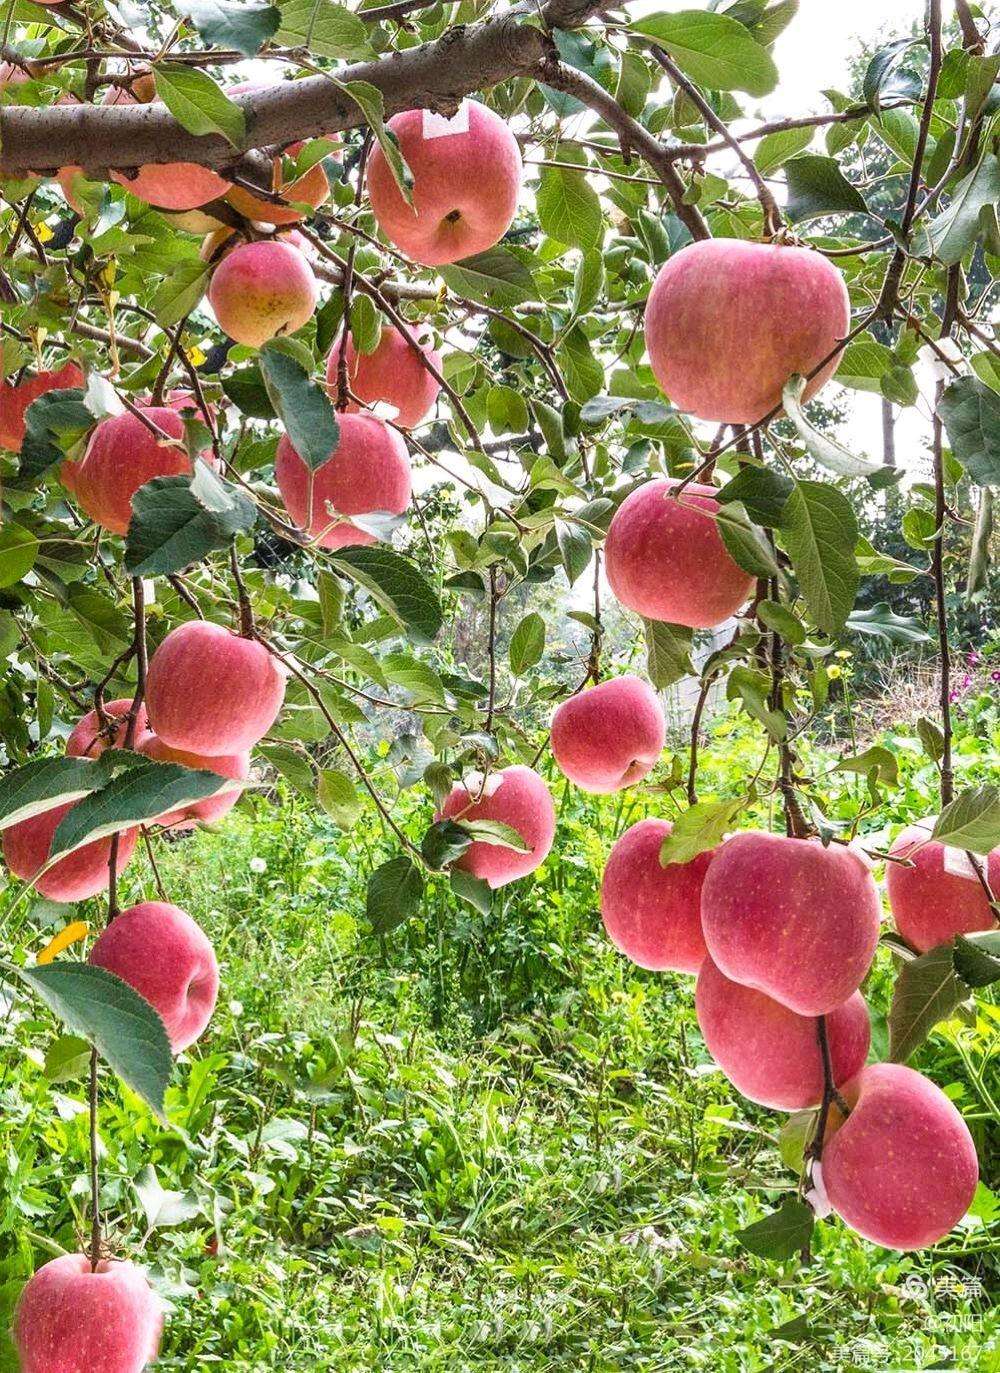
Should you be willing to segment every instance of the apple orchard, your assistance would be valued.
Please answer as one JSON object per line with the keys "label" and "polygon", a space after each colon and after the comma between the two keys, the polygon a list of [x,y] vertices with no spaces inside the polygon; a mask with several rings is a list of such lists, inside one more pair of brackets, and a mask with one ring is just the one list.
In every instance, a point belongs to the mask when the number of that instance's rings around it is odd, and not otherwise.
{"label": "apple orchard", "polygon": [[[699,689],[684,764],[659,788],[677,801],[613,837],[600,885],[603,925],[621,956],[689,987],[703,1040],[736,1094],[802,1122],[800,1174],[746,1244],[771,1257],[808,1251],[813,1224],[846,1226],[875,1246],[918,1251],[946,1237],[969,1210],[980,1174],[975,1139],[954,1102],[906,1061],[932,1028],[1000,977],[1000,791],[956,787],[952,757],[950,611],[963,572],[947,552],[956,530],[972,530],[971,594],[983,583],[1000,461],[1000,352],[990,323],[1000,246],[996,35],[971,0],[913,5],[917,29],[873,55],[858,100],[830,92],[827,113],[759,121],[754,105],[779,84],[773,45],[796,14],[796,0],[744,0],[641,16],[576,0],[510,7],[403,0],[355,11],[326,0],[234,0],[134,9],[21,0],[5,7],[0,125],[3,519],[0,537],[5,769],[0,789],[4,985],[90,1043],[88,1228],[75,1251],[40,1263],[18,1299],[13,1338],[26,1373],[135,1373],[157,1357],[163,1321],[159,1300],[101,1207],[101,1103],[121,1079],[167,1127],[163,1092],[209,1026],[227,969],[198,924],[162,889],[154,855],[180,831],[223,820],[246,788],[311,777],[316,740],[336,749],[323,804],[383,834],[380,863],[368,878],[367,919],[385,937],[441,882],[486,916],[493,892],[559,861],[553,779],[599,795],[652,785],[668,739],[661,690],[694,672]],[[908,624],[883,606],[855,611],[865,577],[927,584],[938,651],[939,713],[921,732],[940,784],[902,833],[883,834],[893,766],[876,750],[845,761],[869,782],[867,802],[848,825],[827,818],[827,781],[803,771],[800,747],[828,698],[832,654],[859,632],[892,637]],[[927,483],[835,441],[812,402],[828,404],[832,378],[922,415],[933,474]],[[402,823],[357,734],[375,704],[397,703],[422,731],[424,828]],[[713,688],[739,703],[760,733],[760,765],[735,799],[699,798],[702,709]],[[546,622],[531,598],[548,581],[574,595],[590,644],[566,675],[545,670]],[[896,968],[888,1052],[875,1062],[864,985],[881,941]],[[858,533],[858,504],[884,500],[902,521],[907,557],[881,550]],[[439,657],[452,620],[471,605],[482,640],[478,677]],[[608,598],[625,613],[647,670],[622,673],[603,642]],[[30,916],[36,898],[85,907],[47,946]],[[125,908],[118,891],[126,871],[151,898]],[[514,603],[524,608],[502,657],[498,627]],[[917,358],[935,374],[930,399],[918,396]],[[723,629],[723,646],[692,660],[707,631]]]}

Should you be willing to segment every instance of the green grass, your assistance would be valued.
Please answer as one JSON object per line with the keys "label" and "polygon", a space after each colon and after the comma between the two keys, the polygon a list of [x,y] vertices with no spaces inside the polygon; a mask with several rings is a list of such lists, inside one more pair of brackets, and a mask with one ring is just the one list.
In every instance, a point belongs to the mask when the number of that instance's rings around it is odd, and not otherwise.
{"label": "green grass", "polygon": [[[197,1370],[703,1369],[709,1370],[1000,1369],[1000,1313],[978,1284],[997,1289],[1000,1231],[984,1191],[970,1220],[932,1253],[905,1257],[865,1244],[834,1220],[820,1226],[810,1265],[765,1263],[742,1250],[733,1233],[771,1208],[795,1181],[776,1153],[780,1117],[744,1104],[709,1064],[694,1021],[690,980],[640,972],[615,954],[601,932],[596,883],[612,837],[647,808],[670,813],[669,800],[587,802],[559,785],[560,827],[554,852],[537,879],[504,891],[486,919],[433,882],[422,915],[380,943],[364,927],[364,874],[381,844],[368,820],[347,836],[293,798],[252,797],[220,829],[160,847],[166,890],[207,928],[224,966],[224,989],[210,1034],[175,1073],[168,1114],[190,1137],[161,1129],[137,1101],[107,1080],[102,1106],[104,1196],[115,1249],[144,1261],[173,1307],[159,1368]],[[53,1028],[16,1011],[4,1025],[0,1125],[0,1317],[5,1317],[22,1279],[47,1256],[41,1238],[72,1248],[86,1208],[86,1119],[80,1080],[50,1084],[41,1065]],[[1000,1014],[985,995],[976,1025],[941,1029],[915,1060],[959,1101],[976,1133],[986,1180],[996,1187],[996,1055]],[[760,747],[743,727],[723,720],[705,760],[702,795],[732,793],[755,767]],[[969,780],[987,775],[995,718],[976,715],[959,748]],[[902,749],[906,810],[927,809],[933,786],[919,757]],[[150,1231],[134,1183],[149,1164],[172,1197]],[[868,988],[880,1039],[889,978],[883,953]],[[125,895],[152,892],[139,862],[128,870]],[[844,776],[843,812],[856,807],[864,780]]]}

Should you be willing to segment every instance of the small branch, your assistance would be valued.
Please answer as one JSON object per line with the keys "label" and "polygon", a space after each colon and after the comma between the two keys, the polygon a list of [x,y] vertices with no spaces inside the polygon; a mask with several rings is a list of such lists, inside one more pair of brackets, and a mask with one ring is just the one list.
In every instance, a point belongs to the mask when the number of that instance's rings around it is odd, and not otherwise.
{"label": "small branch", "polygon": [[91,1202],[91,1215],[90,1258],[91,1270],[96,1273],[102,1257],[103,1231],[100,1204],[100,1185],[98,1151],[99,1066],[97,1048],[91,1048],[88,1101],[89,1113],[89,1167]]}
{"label": "small branch", "polygon": [[837,1089],[835,1082],[828,1036],[827,1018],[824,1014],[816,1018],[817,1035],[820,1050],[824,1081],[823,1094],[812,1139],[806,1152],[807,1158],[816,1164],[821,1162],[830,1109],[835,1104],[840,1112],[846,1117],[850,1114],[850,1108]]}
{"label": "small branch", "polygon": [[489,601],[487,650],[488,672],[488,694],[486,711],[484,721],[484,729],[487,733],[492,729],[495,706],[496,684],[496,616],[498,597],[496,566],[492,564],[489,570]]}
{"label": "small branch", "polygon": [[230,547],[230,566],[237,594],[237,601],[239,609],[239,617],[240,635],[244,638],[252,639],[256,637],[253,607],[244,583],[234,540]]}

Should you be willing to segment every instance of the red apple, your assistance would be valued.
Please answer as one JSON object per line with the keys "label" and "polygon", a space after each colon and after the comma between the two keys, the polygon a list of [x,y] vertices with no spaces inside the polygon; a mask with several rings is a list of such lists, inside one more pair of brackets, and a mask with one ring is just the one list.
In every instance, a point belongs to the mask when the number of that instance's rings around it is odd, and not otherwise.
{"label": "red apple", "polygon": [[[956,936],[994,928],[997,921],[984,889],[967,854],[930,839],[934,820],[924,820],[905,828],[893,843],[890,853],[910,860],[915,866],[907,867],[892,862],[886,863],[886,880],[890,907],[896,928],[902,937],[922,954],[940,944],[951,943]],[[1000,898],[1000,846],[978,861],[994,895]]]}
{"label": "red apple", "polygon": [[0,446],[16,453],[20,452],[26,430],[26,412],[30,405],[41,396],[55,390],[76,388],[84,386],[84,377],[80,368],[74,363],[68,363],[56,371],[45,371],[32,375],[16,385],[0,382]]}
{"label": "red apple", "polygon": [[[138,198],[153,206],[171,211],[191,211],[225,195],[233,184],[208,168],[188,163],[143,164],[133,175],[112,171],[112,178]],[[133,88],[140,97],[118,86],[109,87],[102,101],[103,105],[122,105],[160,103],[155,97],[155,82],[144,75],[139,77]]]}
{"label": "red apple", "polygon": [[[96,708],[79,720],[68,737],[66,745],[66,756],[97,758],[110,746],[119,748],[124,747],[127,733],[127,719],[114,731],[113,740],[102,734],[100,721]],[[132,698],[120,698],[104,704],[103,711],[109,721],[127,716],[132,706]],[[133,740],[134,747],[146,731],[147,725],[145,707],[140,704],[137,712]]]}
{"label": "red apple", "polygon": [[[283,157],[279,155],[272,159],[271,191],[281,196],[284,203],[275,202],[256,195],[241,186],[233,186],[225,197],[231,205],[249,220],[272,226],[298,223],[304,215],[292,205],[306,205],[315,209],[328,199],[330,192],[329,180],[322,163],[316,163],[297,179],[289,182],[285,178]],[[226,94],[230,96],[268,89],[263,83],[244,82],[228,88]],[[302,148],[302,142],[296,142],[286,149],[288,157],[294,159]]]}
{"label": "red apple", "polygon": [[[156,761],[178,764],[196,770],[214,771],[223,778],[246,781],[250,769],[250,754],[245,751],[230,755],[208,756],[172,748],[166,744],[153,733],[147,732],[137,744],[138,751]],[[233,808],[240,796],[240,788],[211,796],[158,817],[156,823],[172,830],[194,829],[198,823],[208,824],[219,820]]]}
{"label": "red apple", "polygon": [[869,968],[877,945],[881,910],[879,896],[870,872],[861,858],[845,846],[756,832],[738,834],[723,843],[709,869],[702,893],[703,931],[709,954],[722,972],[732,980],[761,991],[802,1016],[815,1016],[832,1011],[857,991]]}
{"label": "red apple", "polygon": [[66,1254],[45,1264],[24,1286],[14,1315],[13,1334],[22,1373],[139,1373],[157,1358],[163,1322],[162,1306],[141,1269],[128,1262],[100,1260],[95,1273],[85,1254]]}
{"label": "red apple", "polygon": [[650,817],[629,827],[614,844],[604,870],[600,898],[602,918],[608,934],[615,946],[641,968],[696,973],[706,957],[700,910],[702,888],[713,854],[707,851],[687,863],[662,866],[658,858],[663,839],[673,831],[670,822]]}
{"label": "red apple", "polygon": [[849,1226],[871,1242],[898,1250],[917,1250],[933,1244],[949,1232],[967,1211],[977,1186],[979,1171],[975,1145],[963,1118],[943,1091],[921,1074],[901,1064],[885,1063],[866,1066],[841,1091],[851,1113],[845,1120],[835,1107],[831,1112],[831,1125],[822,1154],[822,1181],[831,1206]]}
{"label": "red apple", "polygon": [[317,282],[310,265],[302,253],[290,243],[274,239],[241,244],[226,254],[213,270],[208,297],[220,328],[236,342],[252,347],[259,347],[272,338],[294,333],[305,325],[314,313],[318,294]]}
{"label": "red apple", "polygon": [[[371,406],[381,403],[392,408],[395,413],[389,417],[402,427],[410,430],[419,425],[432,409],[440,390],[440,384],[420,360],[421,353],[440,371],[442,358],[427,341],[421,341],[419,349],[414,347],[400,330],[387,325],[382,331],[378,346],[371,353],[358,353],[352,337],[348,337],[345,358],[350,390],[365,404]],[[338,340],[331,349],[327,364],[327,382],[332,398],[337,398],[339,359],[343,341]],[[415,337],[420,337],[420,330],[415,325],[411,330]],[[348,408],[356,412],[358,405],[352,401]]]}
{"label": "red apple", "polygon": [[648,683],[635,676],[625,675],[601,683],[570,697],[555,709],[551,726],[551,745],[554,758],[564,775],[585,791],[599,794],[616,792],[639,781],[650,772],[658,760],[664,746],[666,726],[658,696]]}
{"label": "red apple", "polygon": [[515,216],[522,173],[522,161],[518,144],[507,122],[478,102],[465,99],[451,124],[429,110],[411,110],[395,115],[386,125],[398,140],[403,155],[413,175],[412,206],[406,202],[395,181],[380,147],[375,147],[368,163],[367,183],[372,210],[384,236],[414,262],[431,266],[449,263],[483,252],[498,243]]}
{"label": "red apple", "polygon": [[[36,877],[48,860],[54,834],[61,820],[74,807],[72,802],[50,809],[13,825],[3,831],[2,844],[4,861],[12,875],[24,881],[32,882],[39,895],[55,902],[71,903],[91,898],[108,886],[111,836],[89,842],[60,859],[35,882]],[[119,833],[117,868],[119,874],[133,855],[139,836],[137,827]]]}
{"label": "red apple", "polygon": [[714,517],[719,509],[711,488],[691,483],[676,497],[671,494],[679,482],[659,477],[639,487],[624,500],[611,521],[605,544],[606,571],[611,588],[621,604],[647,618],[697,628],[715,627],[734,615],[749,598],[754,578],[738,566],[724,546]]}
{"label": "red apple", "polygon": [[374,544],[377,537],[352,523],[348,517],[383,512],[398,516],[409,507],[411,499],[411,475],[406,446],[401,436],[372,414],[338,414],[339,444],[320,467],[311,472],[286,435],[280,439],[275,462],[275,478],[285,506],[293,522],[322,547],[331,549]]}
{"label": "red apple", "polygon": [[[709,1052],[731,1083],[748,1099],[775,1110],[799,1111],[820,1105],[824,1086],[823,1065],[816,1018],[799,1015],[763,993],[729,980],[707,956],[698,975],[695,1001],[697,1018]],[[826,1015],[826,1027],[834,1081],[839,1086],[864,1068],[870,1042],[870,1024],[867,1006],[858,992]]]}
{"label": "red apple", "polygon": [[245,752],[260,740],[277,718],[284,700],[286,679],[284,669],[259,641],[239,636],[220,625],[195,619],[178,626],[167,635],[151,657],[147,678],[146,702],[150,728],[168,747],[210,758]]}
{"label": "red apple", "polygon": [[194,1043],[206,1029],[215,1007],[219,988],[219,971],[212,945],[198,924],[178,906],[162,902],[145,902],[122,912],[104,929],[91,950],[89,963],[106,969],[134,988],[160,1015],[175,1055]]}
{"label": "red apple", "polygon": [[782,402],[783,387],[792,374],[806,375],[833,354],[805,389],[805,399],[815,395],[836,369],[840,354],[834,350],[850,329],[850,303],[842,274],[825,256],[806,248],[718,238],[692,243],[669,258],[659,272],[649,296],[645,316],[646,345],[656,378],[676,408],[706,420],[738,425],[756,423]]}
{"label": "red apple", "polygon": [[519,834],[530,851],[523,853],[499,844],[476,839],[453,865],[485,880],[494,889],[526,876],[540,866],[550,851],[554,837],[556,817],[552,798],[542,778],[528,766],[515,765],[481,779],[469,779],[469,785],[455,784],[436,818],[449,818],[461,821],[495,821],[511,827]]}

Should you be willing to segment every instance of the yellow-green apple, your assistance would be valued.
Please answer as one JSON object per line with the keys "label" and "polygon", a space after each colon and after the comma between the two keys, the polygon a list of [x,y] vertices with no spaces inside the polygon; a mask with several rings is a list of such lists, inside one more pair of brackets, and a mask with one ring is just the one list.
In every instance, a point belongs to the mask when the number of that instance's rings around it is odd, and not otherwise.
{"label": "yellow-green apple", "polygon": [[446,120],[429,110],[409,110],[396,115],[387,122],[413,175],[412,205],[402,196],[380,146],[374,149],[368,163],[367,184],[372,211],[385,237],[413,261],[430,266],[446,264],[483,252],[498,243],[515,216],[522,173],[521,151],[507,122],[477,101],[464,100],[453,120]]}
{"label": "yellow-green apple", "polygon": [[[886,864],[886,882],[891,912],[897,932],[921,954],[940,944],[951,943],[955,937],[996,927],[997,919],[972,861],[966,853],[930,839],[934,820],[923,820],[905,828],[891,845],[890,854],[910,861],[912,868],[892,861]],[[991,891],[1000,898],[1000,846],[978,861]]]}
{"label": "yellow-green apple", "polygon": [[874,881],[864,860],[848,847],[760,832],[733,835],[720,847],[708,871],[702,893],[703,930],[709,954],[726,977],[763,992],[801,1015],[815,1016],[832,1011],[856,992],[870,967],[878,939],[881,906]]}
{"label": "yellow-green apple", "polygon": [[672,494],[679,482],[659,477],[640,486],[625,499],[611,520],[605,544],[606,573],[614,595],[624,606],[647,618],[695,628],[714,627],[729,618],[749,599],[754,578],[738,566],[725,547],[715,520],[720,506],[710,488],[692,483],[677,496]]}
{"label": "yellow-green apple", "polygon": [[[731,1083],[748,1099],[775,1110],[799,1111],[820,1105],[825,1084],[817,1018],[802,1016],[755,989],[735,983],[722,974],[709,956],[705,958],[698,975],[695,998],[696,1014],[708,1051]],[[834,1082],[838,1087],[864,1068],[870,1042],[870,1023],[867,1006],[857,991],[826,1015],[826,1028]]]}
{"label": "yellow-green apple", "polygon": [[656,693],[648,683],[635,676],[627,674],[598,684],[569,697],[556,708],[551,723],[551,745],[554,758],[564,775],[587,792],[601,794],[616,792],[639,781],[653,769],[663,749],[666,729],[663,711]]}
{"label": "yellow-green apple", "polygon": [[805,399],[815,395],[835,370],[839,359],[838,344],[849,331],[851,305],[840,269],[819,253],[807,248],[716,237],[689,245],[670,257],[660,270],[649,296],[645,316],[646,346],[655,376],[674,406],[705,420],[733,424],[754,424],[782,403],[782,390],[792,374],[806,375],[824,364],[805,389]]}
{"label": "yellow-green apple", "polygon": [[[419,347],[414,347],[401,331],[390,325],[383,328],[377,347],[370,353],[358,353],[351,335],[346,341],[345,360],[350,391],[365,405],[372,406],[381,403],[395,411],[389,416],[402,428],[411,429],[419,425],[432,410],[441,386],[420,359],[423,354],[439,372],[442,364],[441,356],[415,325],[410,331],[419,340]],[[337,398],[339,362],[343,341],[339,339],[331,349],[327,364],[327,381],[331,396]],[[359,408],[352,400],[347,408],[353,412]]]}
{"label": "yellow-green apple", "polygon": [[453,864],[484,880],[494,889],[526,876],[540,866],[550,851],[555,833],[555,809],[550,792],[537,772],[526,766],[515,765],[484,777],[467,778],[465,784],[456,784],[446,798],[437,818],[449,818],[458,821],[493,821],[511,827],[521,838],[528,852],[477,839]]}
{"label": "yellow-green apple", "polygon": [[[250,755],[247,751],[221,756],[209,756],[173,748],[164,743],[155,733],[146,732],[135,746],[145,756],[160,762],[172,763],[196,770],[211,771],[226,779],[245,781],[249,775]],[[199,823],[209,824],[219,820],[231,810],[239,798],[242,789],[238,788],[205,798],[157,817],[156,824],[172,830],[194,829]]]}
{"label": "yellow-green apple", "polygon": [[[66,754],[71,757],[82,757],[97,758],[109,747],[124,747],[128,726],[127,717],[132,705],[132,698],[120,698],[103,704],[103,711],[108,723],[108,732],[102,731],[101,721],[96,709],[85,714],[76,724],[67,739]],[[134,746],[147,730],[146,709],[141,703],[137,709],[133,740]],[[117,720],[123,721],[111,734],[112,722]]]}
{"label": "yellow-green apple", "polygon": [[314,313],[318,292],[316,278],[305,256],[292,244],[273,239],[241,244],[225,255],[215,268],[210,283],[208,297],[220,328],[238,343],[258,348],[275,336],[292,334],[305,325]]}
{"label": "yellow-green apple", "polygon": [[294,523],[325,549],[375,544],[376,536],[351,522],[350,516],[370,515],[378,511],[399,516],[411,503],[411,475],[406,446],[401,436],[372,414],[338,414],[339,442],[327,460],[311,472],[286,435],[280,439],[275,460],[275,478],[285,506]]}
{"label": "yellow-green apple", "polygon": [[[24,881],[32,882],[39,895],[55,902],[70,903],[91,898],[108,886],[112,840],[110,836],[87,843],[55,862],[42,876],[38,876],[48,860],[54,834],[61,820],[74,806],[67,802],[12,825],[3,831],[2,845],[4,861],[12,875]],[[139,836],[138,828],[123,830],[118,837],[117,869],[119,874],[133,855]]]}
{"label": "yellow-green apple", "polygon": [[175,1055],[194,1043],[206,1029],[215,1007],[219,988],[219,972],[213,947],[201,928],[184,910],[170,903],[155,901],[138,904],[118,915],[102,932],[90,952],[89,963],[103,968],[128,984],[156,1009],[163,1023]]}
{"label": "yellow-green apple", "polygon": [[840,1090],[850,1112],[846,1119],[834,1105],[822,1155],[822,1182],[831,1206],[851,1228],[872,1242],[897,1250],[916,1250],[932,1245],[949,1232],[967,1211],[977,1187],[979,1172],[976,1148],[964,1119],[949,1098],[930,1079],[900,1063],[880,1063],[865,1067]]}
{"label": "yellow-green apple", "polygon": [[670,821],[648,818],[631,826],[614,843],[604,870],[600,899],[602,917],[607,933],[616,947],[640,967],[656,971],[670,970],[685,973],[697,973],[706,956],[700,909],[702,888],[713,854],[705,851],[687,863],[662,865],[659,858],[662,841],[673,831]]}

